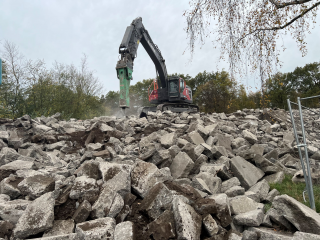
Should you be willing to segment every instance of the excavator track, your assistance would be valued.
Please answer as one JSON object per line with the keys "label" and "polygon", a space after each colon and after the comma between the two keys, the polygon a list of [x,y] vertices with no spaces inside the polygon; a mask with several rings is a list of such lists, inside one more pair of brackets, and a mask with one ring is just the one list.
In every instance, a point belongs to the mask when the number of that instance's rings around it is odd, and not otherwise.
{"label": "excavator track", "polygon": [[156,106],[152,107],[143,107],[138,114],[140,118],[145,117],[147,117],[149,111],[150,112],[155,112],[159,110],[162,111],[166,111],[168,110],[172,112],[176,112],[178,113],[183,112],[187,112],[192,113],[199,112],[199,108],[197,105],[186,103],[163,103],[165,104],[160,104]]}

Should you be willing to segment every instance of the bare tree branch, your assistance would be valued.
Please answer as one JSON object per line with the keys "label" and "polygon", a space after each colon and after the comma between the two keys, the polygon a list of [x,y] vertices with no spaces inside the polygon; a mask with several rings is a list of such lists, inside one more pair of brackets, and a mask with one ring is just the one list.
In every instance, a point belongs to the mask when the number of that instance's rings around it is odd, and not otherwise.
{"label": "bare tree branch", "polygon": [[294,0],[290,2],[284,3],[280,3],[274,0],[269,0],[272,4],[276,6],[277,9],[278,7],[278,9],[286,7],[291,5],[295,5],[302,4],[312,1],[313,0]]}

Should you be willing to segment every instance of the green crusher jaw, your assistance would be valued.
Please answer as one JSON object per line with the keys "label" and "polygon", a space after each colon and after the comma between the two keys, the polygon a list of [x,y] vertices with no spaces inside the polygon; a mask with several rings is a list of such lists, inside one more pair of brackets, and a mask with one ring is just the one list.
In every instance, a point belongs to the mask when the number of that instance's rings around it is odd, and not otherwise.
{"label": "green crusher jaw", "polygon": [[132,74],[133,70],[127,67],[123,67],[125,68],[121,68],[117,69],[117,74],[118,78],[120,81],[120,92],[119,107],[123,109],[131,107],[130,106],[130,99],[129,95],[130,81],[132,78]]}

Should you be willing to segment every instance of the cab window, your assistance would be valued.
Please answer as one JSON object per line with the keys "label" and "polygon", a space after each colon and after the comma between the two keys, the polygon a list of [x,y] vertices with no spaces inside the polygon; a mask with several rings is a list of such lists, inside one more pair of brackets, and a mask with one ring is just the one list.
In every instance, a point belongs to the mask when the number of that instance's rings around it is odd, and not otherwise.
{"label": "cab window", "polygon": [[173,92],[178,92],[178,82],[176,81],[171,81],[170,84],[170,92],[175,93]]}
{"label": "cab window", "polygon": [[183,92],[184,88],[184,80],[182,79],[180,79],[180,92]]}

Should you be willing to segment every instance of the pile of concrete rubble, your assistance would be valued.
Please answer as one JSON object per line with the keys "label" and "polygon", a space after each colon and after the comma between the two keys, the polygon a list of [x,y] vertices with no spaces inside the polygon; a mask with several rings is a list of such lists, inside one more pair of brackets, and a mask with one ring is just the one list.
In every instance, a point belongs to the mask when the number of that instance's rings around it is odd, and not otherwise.
{"label": "pile of concrete rubble", "polygon": [[[60,119],[60,114],[32,119],[27,115],[15,120],[0,118],[0,239],[45,239],[50,240],[83,239],[136,240],[151,239],[156,240],[177,239],[194,240],[233,239],[255,240],[262,239],[320,239],[320,215],[305,205],[286,195],[281,195],[276,189],[270,190],[269,183],[282,182],[286,174],[294,175],[293,181],[303,181],[303,175],[295,144],[289,114],[282,110],[260,109],[245,109],[231,114],[176,113],[166,112],[149,113],[148,117],[140,119],[134,116],[118,119],[114,117],[100,117],[82,121],[74,119],[64,121]],[[319,184],[320,161],[320,122],[318,114],[304,110],[310,159],[314,184]]]}

